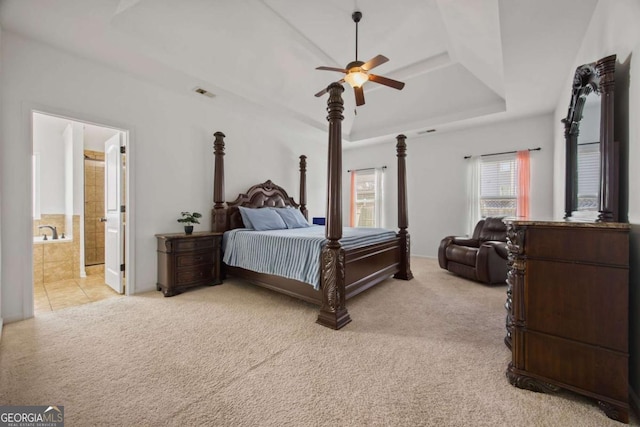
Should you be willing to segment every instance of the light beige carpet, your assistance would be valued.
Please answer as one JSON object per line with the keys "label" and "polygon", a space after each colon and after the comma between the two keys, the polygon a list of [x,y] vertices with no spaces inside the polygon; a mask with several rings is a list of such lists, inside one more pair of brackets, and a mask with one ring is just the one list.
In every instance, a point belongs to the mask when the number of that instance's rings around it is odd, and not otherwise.
{"label": "light beige carpet", "polygon": [[327,426],[591,426],[622,425],[607,418],[594,401],[568,392],[548,396],[512,387],[504,375],[511,354],[503,343],[505,286],[489,287],[462,279],[439,269],[435,260],[413,258],[414,281],[389,280],[347,303],[353,322],[338,332],[314,324],[318,309],[308,304],[231,279],[222,286],[199,288],[168,299],[156,292],[126,298],[112,299],[50,313],[25,321],[5,325],[0,346],[0,405],[64,405],[67,426]]}

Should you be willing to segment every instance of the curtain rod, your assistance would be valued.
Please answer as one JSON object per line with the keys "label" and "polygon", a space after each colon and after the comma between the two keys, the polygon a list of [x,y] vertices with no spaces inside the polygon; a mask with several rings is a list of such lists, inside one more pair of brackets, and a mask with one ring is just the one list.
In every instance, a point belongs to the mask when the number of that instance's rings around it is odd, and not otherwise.
{"label": "curtain rod", "polygon": [[[498,155],[507,154],[513,154],[518,152],[516,151],[509,151],[505,152],[493,153],[487,154],[483,154],[479,156],[481,157],[485,157]],[[532,148],[526,149],[529,151],[540,151],[541,149],[541,147],[536,147],[538,148]],[[472,157],[471,155],[467,155],[469,156],[464,156],[465,159],[468,159]]]}
{"label": "curtain rod", "polygon": [[[364,171],[377,169],[379,169],[375,167],[372,167],[368,168],[364,168],[351,170],[347,170],[347,172],[360,171]],[[388,167],[386,166],[382,166],[381,169],[385,169]]]}

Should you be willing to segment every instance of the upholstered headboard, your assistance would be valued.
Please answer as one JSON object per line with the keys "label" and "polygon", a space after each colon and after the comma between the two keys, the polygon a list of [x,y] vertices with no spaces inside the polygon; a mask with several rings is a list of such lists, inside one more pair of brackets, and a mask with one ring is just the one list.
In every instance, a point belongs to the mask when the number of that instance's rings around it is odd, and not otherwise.
{"label": "upholstered headboard", "polygon": [[238,208],[241,206],[251,208],[276,207],[292,207],[298,209],[301,206],[292,199],[283,188],[275,184],[271,180],[267,180],[266,182],[252,186],[246,193],[240,194],[233,202],[227,202],[228,229],[242,228],[244,225]]}

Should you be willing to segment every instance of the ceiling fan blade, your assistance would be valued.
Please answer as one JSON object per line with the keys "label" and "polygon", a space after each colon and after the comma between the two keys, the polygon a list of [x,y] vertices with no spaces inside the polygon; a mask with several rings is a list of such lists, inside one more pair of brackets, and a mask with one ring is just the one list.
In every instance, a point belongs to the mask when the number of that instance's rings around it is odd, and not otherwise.
{"label": "ceiling fan blade", "polygon": [[321,67],[317,67],[316,70],[321,70],[334,71],[346,73],[348,72],[348,70],[339,68],[323,66],[319,66]]}
{"label": "ceiling fan blade", "polygon": [[405,86],[405,83],[385,77],[371,74],[368,74],[369,80],[374,82],[380,84],[400,90]]}
{"label": "ceiling fan blade", "polygon": [[360,106],[365,104],[364,93],[363,88],[361,87],[354,87],[354,90],[356,102],[356,106]]}
{"label": "ceiling fan blade", "polygon": [[382,55],[377,55],[377,56],[371,59],[362,65],[361,68],[365,70],[366,71],[373,69],[373,68],[378,66],[389,61],[390,60],[386,57]]}
{"label": "ceiling fan blade", "polygon": [[[325,88],[319,92],[314,95],[317,97],[319,97],[323,95],[328,92],[328,88],[329,87]],[[341,84],[345,82],[344,78],[336,82]]]}
{"label": "ceiling fan blade", "polygon": [[326,93],[327,93],[327,88],[324,89],[315,94],[315,97],[320,97]]}

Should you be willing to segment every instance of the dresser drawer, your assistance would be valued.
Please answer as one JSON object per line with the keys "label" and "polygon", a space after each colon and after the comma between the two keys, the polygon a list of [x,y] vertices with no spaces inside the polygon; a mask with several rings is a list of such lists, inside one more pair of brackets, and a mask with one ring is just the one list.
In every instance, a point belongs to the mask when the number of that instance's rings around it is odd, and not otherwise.
{"label": "dresser drawer", "polygon": [[213,264],[205,264],[197,266],[191,267],[187,269],[179,269],[176,274],[176,286],[178,286],[194,282],[199,282],[205,280],[209,280],[213,281],[212,276]]}
{"label": "dresser drawer", "polygon": [[185,254],[176,256],[176,266],[179,268],[184,267],[188,267],[197,265],[202,264],[213,264],[214,260],[214,250],[208,251],[203,251],[192,253]]}
{"label": "dresser drawer", "polygon": [[215,240],[214,238],[195,238],[193,239],[183,239],[175,241],[175,251],[184,252],[188,251],[192,251],[209,248],[213,248]]}

